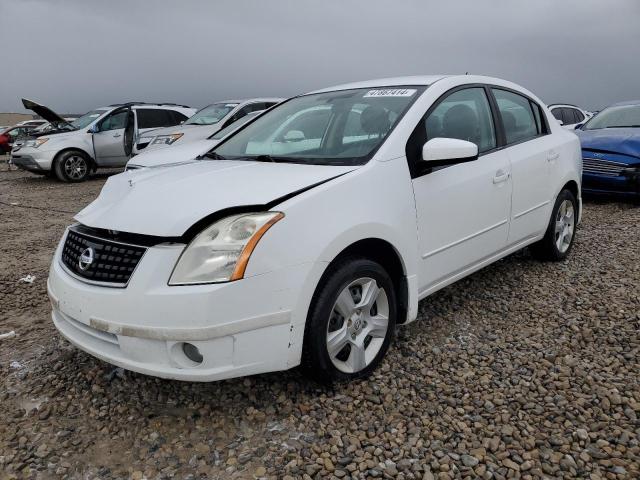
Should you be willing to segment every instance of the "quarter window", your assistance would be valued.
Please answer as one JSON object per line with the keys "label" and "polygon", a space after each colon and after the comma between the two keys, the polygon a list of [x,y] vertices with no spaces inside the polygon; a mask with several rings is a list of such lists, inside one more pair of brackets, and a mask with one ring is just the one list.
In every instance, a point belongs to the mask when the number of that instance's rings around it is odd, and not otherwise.
{"label": "quarter window", "polygon": [[529,140],[538,136],[540,127],[538,126],[530,100],[524,96],[508,91],[494,88],[493,91],[503,123],[507,145]]}

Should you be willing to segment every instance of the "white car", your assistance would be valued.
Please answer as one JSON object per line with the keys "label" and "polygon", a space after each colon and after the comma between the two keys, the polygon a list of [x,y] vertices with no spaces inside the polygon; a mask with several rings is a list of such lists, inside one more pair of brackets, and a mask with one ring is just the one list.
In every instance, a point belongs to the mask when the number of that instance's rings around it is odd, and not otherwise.
{"label": "white car", "polygon": [[11,162],[22,169],[41,174],[54,174],[60,181],[77,182],[87,179],[90,173],[98,168],[114,168],[124,166],[130,158],[135,137],[163,125],[176,125],[193,114],[195,109],[173,104],[153,104],[137,102],[114,105],[93,110],[70,123],[48,108],[29,100],[23,99],[24,108],[30,109],[55,126],[54,130],[42,135],[28,139],[13,149],[11,155]]}
{"label": "white car", "polygon": [[[96,200],[74,217],[78,222],[67,229],[55,253],[48,282],[54,324],[64,337],[93,356],[130,370],[171,379],[207,381],[287,369],[301,364],[308,373],[325,381],[346,380],[367,375],[379,364],[393,339],[396,326],[411,322],[417,318],[419,300],[529,244],[537,257],[562,261],[571,250],[581,210],[581,157],[578,136],[561,128],[536,95],[510,82],[478,75],[404,77],[347,84],[292,98],[269,110],[206,153],[208,159],[176,168],[143,169],[110,177]],[[517,114],[518,122],[505,125],[504,115]]]}
{"label": "white car", "polygon": [[547,106],[553,115],[564,128],[569,130],[573,130],[577,127],[583,124],[591,118],[593,117],[593,113],[582,109],[574,105],[568,104],[554,104]]}
{"label": "white car", "polygon": [[153,149],[147,150],[129,160],[125,168],[126,171],[134,170],[144,168],[150,168],[170,166],[176,166],[197,161],[227,136],[231,134],[263,112],[264,111],[255,111],[242,117],[221,130],[218,131],[208,138],[203,140],[196,140],[179,145],[169,149]]}
{"label": "white car", "polygon": [[253,98],[244,100],[230,100],[215,103],[201,109],[179,126],[159,129],[147,132],[139,138],[134,147],[134,154],[138,154],[146,150],[156,149],[173,145],[181,145],[191,141],[204,140],[250,113],[265,110],[282,101],[282,98]]}

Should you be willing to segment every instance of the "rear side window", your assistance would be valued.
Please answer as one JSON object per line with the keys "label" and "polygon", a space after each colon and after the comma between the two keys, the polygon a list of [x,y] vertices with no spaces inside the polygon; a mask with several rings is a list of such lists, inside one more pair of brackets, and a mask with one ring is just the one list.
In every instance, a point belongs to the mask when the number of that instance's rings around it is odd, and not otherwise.
{"label": "rear side window", "polygon": [[144,129],[147,128],[153,128],[166,127],[176,125],[173,114],[173,111],[160,109],[143,109],[136,109],[138,124],[138,128]]}
{"label": "rear side window", "polygon": [[527,98],[521,95],[508,91],[494,88],[492,91],[496,99],[504,128],[507,145],[532,139],[538,136],[541,132],[535,117],[531,101]]}
{"label": "rear side window", "polygon": [[584,121],[584,115],[580,111],[576,109],[572,109],[573,113],[574,121],[573,123],[579,123],[583,121]]}

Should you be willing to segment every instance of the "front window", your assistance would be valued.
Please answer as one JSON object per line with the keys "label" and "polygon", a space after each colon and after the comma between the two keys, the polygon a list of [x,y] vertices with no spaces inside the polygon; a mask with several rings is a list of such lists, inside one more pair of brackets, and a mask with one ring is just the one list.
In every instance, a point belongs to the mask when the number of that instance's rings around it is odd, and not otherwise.
{"label": "front window", "polygon": [[219,122],[230,112],[236,107],[238,106],[238,103],[220,103],[216,104],[213,104],[203,108],[197,112],[183,123],[187,125],[211,125]]}
{"label": "front window", "polygon": [[590,130],[610,128],[640,128],[640,105],[623,105],[617,106],[609,107],[599,113],[588,122],[583,128],[585,130]]}
{"label": "front window", "polygon": [[364,88],[306,95],[298,97],[273,108],[211,152],[209,157],[249,160],[319,164],[353,165],[365,163],[382,143],[407,110],[423,91],[425,87],[386,87],[382,88]]}
{"label": "front window", "polygon": [[86,127],[98,118],[105,113],[105,110],[95,110],[88,112],[75,120],[70,124],[76,129],[81,129]]}

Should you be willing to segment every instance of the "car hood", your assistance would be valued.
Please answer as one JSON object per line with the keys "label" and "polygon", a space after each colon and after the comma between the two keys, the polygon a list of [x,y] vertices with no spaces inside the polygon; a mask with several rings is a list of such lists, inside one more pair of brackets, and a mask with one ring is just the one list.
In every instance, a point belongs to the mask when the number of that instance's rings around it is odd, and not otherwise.
{"label": "car hood", "polygon": [[66,124],[70,125],[70,123],[58,114],[47,107],[39,104],[30,100],[22,98],[23,107],[32,111],[38,115],[45,120],[51,123]]}
{"label": "car hood", "polygon": [[204,154],[214,147],[219,142],[216,140],[197,140],[180,145],[148,150],[145,149],[142,153],[134,157],[128,162],[128,166],[134,165],[141,167],[148,167],[165,166],[184,163],[190,161],[195,161],[196,157]]}
{"label": "car hood", "polygon": [[198,221],[211,214],[233,207],[262,206],[291,194],[329,180],[358,168],[353,166],[328,166],[292,164],[231,160],[205,160],[183,165],[178,168],[164,168],[132,170],[109,178],[97,199],[75,216],[77,221],[90,227],[163,237],[179,237]]}
{"label": "car hood", "polygon": [[611,152],[630,156],[640,158],[640,128],[611,128],[612,129],[577,130],[576,133],[580,139],[582,148],[592,150],[597,150],[605,152]]}

